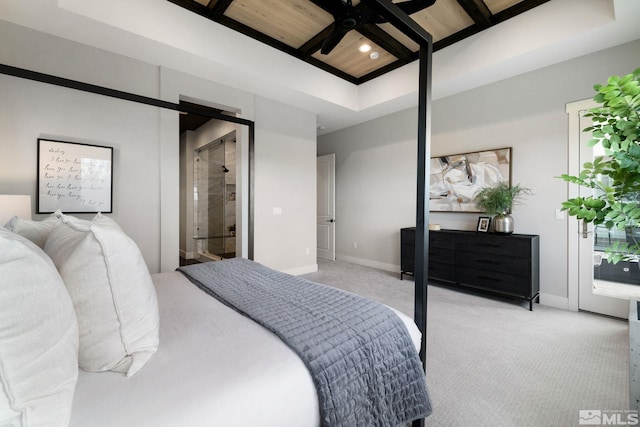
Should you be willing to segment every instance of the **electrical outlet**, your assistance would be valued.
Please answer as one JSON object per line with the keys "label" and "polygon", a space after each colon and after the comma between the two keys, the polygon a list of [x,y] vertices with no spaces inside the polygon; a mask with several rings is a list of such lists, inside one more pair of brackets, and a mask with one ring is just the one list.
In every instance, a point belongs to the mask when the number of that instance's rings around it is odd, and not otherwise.
{"label": "electrical outlet", "polygon": [[561,209],[556,209],[555,212],[555,218],[559,220],[565,219],[565,211],[564,211]]}
{"label": "electrical outlet", "polygon": [[358,244],[355,240],[353,243],[353,248],[357,248],[358,246]]}

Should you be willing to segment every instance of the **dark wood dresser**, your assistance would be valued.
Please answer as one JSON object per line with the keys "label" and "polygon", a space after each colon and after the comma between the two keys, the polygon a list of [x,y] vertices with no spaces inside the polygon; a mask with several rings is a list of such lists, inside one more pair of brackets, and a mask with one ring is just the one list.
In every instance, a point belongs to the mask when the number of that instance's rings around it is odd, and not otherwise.
{"label": "dark wood dresser", "polygon": [[[539,295],[539,235],[482,233],[469,231],[439,230],[441,231],[429,231],[429,256],[428,279],[524,299],[529,302],[529,309],[532,310],[532,303]],[[415,262],[415,227],[401,229],[401,280],[405,274],[413,275]]]}

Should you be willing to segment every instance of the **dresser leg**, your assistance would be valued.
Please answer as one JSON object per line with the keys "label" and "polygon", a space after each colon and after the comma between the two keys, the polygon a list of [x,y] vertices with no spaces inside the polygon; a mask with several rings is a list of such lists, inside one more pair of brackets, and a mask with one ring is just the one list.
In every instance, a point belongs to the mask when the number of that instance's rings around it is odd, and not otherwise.
{"label": "dresser leg", "polygon": [[529,300],[530,306],[530,311],[532,311],[532,306],[534,301],[536,301],[538,304],[540,300],[540,295],[539,293],[537,294]]}

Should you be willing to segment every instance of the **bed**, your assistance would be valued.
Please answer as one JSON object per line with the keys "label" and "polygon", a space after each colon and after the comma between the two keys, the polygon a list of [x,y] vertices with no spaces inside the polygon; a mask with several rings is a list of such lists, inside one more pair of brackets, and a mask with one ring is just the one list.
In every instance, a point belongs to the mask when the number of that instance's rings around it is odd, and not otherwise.
{"label": "bed", "polygon": [[[19,284],[17,297],[0,290],[0,375],[6,396],[0,396],[0,425],[123,426],[256,426],[387,425],[378,412],[346,423],[347,418],[326,417],[326,395],[319,387],[310,362],[286,338],[262,325],[243,306],[235,305],[198,283],[196,273],[180,271],[149,275],[136,246],[112,220],[99,214],[90,222],[57,213],[40,222],[14,219],[0,233],[0,274],[4,285]],[[420,332],[410,317],[380,304],[363,301],[365,313],[378,310],[398,322],[408,341],[393,341],[410,355],[386,368],[393,377],[405,377],[404,359],[418,363],[422,384],[425,376],[417,355],[421,340]],[[233,262],[249,270],[237,274],[237,282],[228,288],[233,292],[252,276],[307,286],[296,279],[247,260],[238,260]],[[395,399],[411,413],[427,416],[431,409],[424,383],[424,392]],[[400,394],[401,387],[385,384],[387,394]],[[341,297],[363,299],[331,288]],[[226,268],[234,263],[214,262],[215,268]],[[111,282],[95,287],[103,275]],[[123,264],[130,265],[124,273],[119,271]],[[373,347],[377,355],[386,349]],[[363,334],[351,338],[361,342]],[[6,333],[14,327],[19,333]],[[95,301],[103,293],[103,301]]]}

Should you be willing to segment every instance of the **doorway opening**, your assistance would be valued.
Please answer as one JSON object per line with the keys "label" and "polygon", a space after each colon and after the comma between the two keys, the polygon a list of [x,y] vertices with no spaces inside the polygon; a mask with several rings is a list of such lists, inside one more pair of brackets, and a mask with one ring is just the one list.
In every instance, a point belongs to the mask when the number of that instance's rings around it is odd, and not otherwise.
{"label": "doorway opening", "polygon": [[254,130],[253,122],[235,117],[235,113],[182,101],[180,107],[185,107],[180,116],[180,241],[180,265],[238,257],[253,259],[252,182],[252,161]]}
{"label": "doorway opening", "polygon": [[194,238],[196,245],[196,260],[217,260],[236,257],[236,136],[234,131],[221,138],[194,150],[193,158],[194,182]]}
{"label": "doorway opening", "polygon": [[[569,218],[568,260],[569,264],[568,279],[568,304],[570,310],[581,310],[621,318],[627,318],[629,306],[628,300],[634,290],[640,290],[639,286],[626,283],[619,278],[624,277],[628,280],[634,280],[633,270],[638,268],[638,263],[613,265],[607,262],[606,248],[622,237],[609,232],[594,224]],[[598,105],[592,100],[571,102],[565,106],[568,115],[569,165],[569,174],[577,176],[586,162],[593,162],[595,156],[603,155],[604,151],[597,151],[587,143],[591,138],[590,132],[583,131],[591,125],[591,118],[583,116],[585,111]],[[594,196],[594,189],[570,185],[568,194],[569,198]]]}

